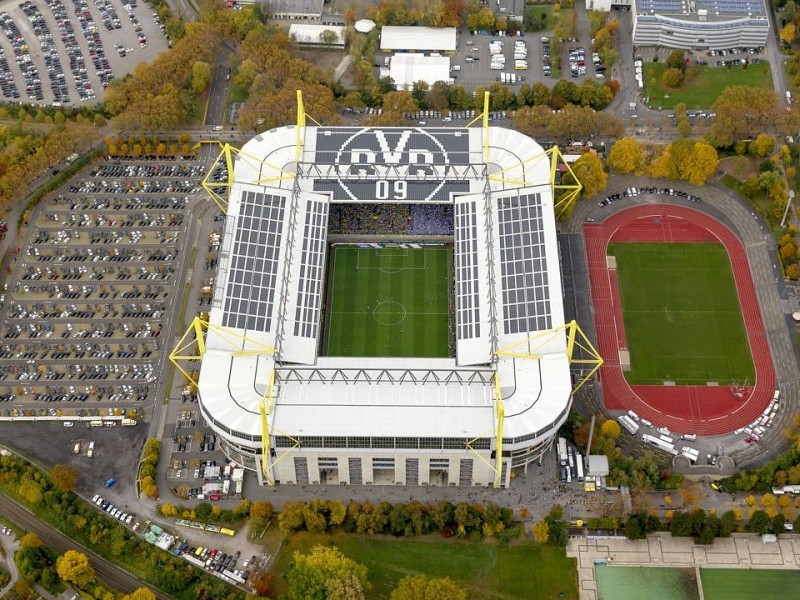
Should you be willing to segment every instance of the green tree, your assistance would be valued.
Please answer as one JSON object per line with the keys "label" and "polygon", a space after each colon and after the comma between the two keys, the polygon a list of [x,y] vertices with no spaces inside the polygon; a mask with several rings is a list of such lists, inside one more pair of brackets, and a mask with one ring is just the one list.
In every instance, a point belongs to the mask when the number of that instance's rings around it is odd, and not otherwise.
{"label": "green tree", "polygon": [[759,132],[774,129],[786,111],[780,108],[775,93],[771,90],[747,86],[733,86],[726,88],[719,96],[711,108],[717,114],[706,138],[710,144],[716,147],[724,147],[732,145],[735,141],[747,138]]}
{"label": "green tree", "polygon": [[287,576],[289,600],[323,600],[330,599],[333,593],[343,600],[364,598],[364,593],[368,588],[366,567],[346,557],[336,548],[317,545],[307,554],[295,552],[293,556],[293,565]]}
{"label": "green tree", "polygon": [[736,530],[737,524],[737,519],[733,510],[729,510],[722,514],[720,521],[720,531],[719,535],[722,537],[730,537],[732,533]]}
{"label": "green tree", "polygon": [[95,579],[95,574],[93,569],[89,564],[88,557],[83,553],[73,550],[68,550],[56,560],[56,569],[58,574],[61,579],[67,582],[72,583],[79,587],[85,587]]}
{"label": "green tree", "polygon": [[305,509],[305,503],[301,502],[288,502],[284,504],[278,517],[279,526],[282,532],[290,533],[299,530],[304,527],[306,514]]}
{"label": "green tree", "polygon": [[632,540],[645,539],[645,534],[643,530],[642,525],[637,515],[632,515],[627,519],[625,530],[627,538]]}
{"label": "green tree", "polygon": [[424,575],[409,575],[400,580],[397,587],[391,593],[390,600],[467,600],[467,592],[450,578],[429,578]]}
{"label": "green tree", "polygon": [[138,588],[133,592],[122,597],[122,600],[156,600],[156,596],[150,589],[146,588]]}
{"label": "green tree", "polygon": [[768,514],[762,510],[756,510],[750,517],[748,525],[748,528],[752,533],[763,534],[767,532],[771,523]]}
{"label": "green tree", "polygon": [[771,155],[775,149],[776,143],[775,137],[767,133],[760,133],[750,145],[750,152],[759,157],[765,157]]}
{"label": "green tree", "polygon": [[43,495],[42,489],[40,485],[31,479],[24,479],[20,484],[18,489],[20,496],[28,502],[35,505],[42,501]]}
{"label": "green tree", "polygon": [[330,46],[338,42],[338,35],[335,31],[328,29],[324,29],[319,35],[321,43],[327,46]]}

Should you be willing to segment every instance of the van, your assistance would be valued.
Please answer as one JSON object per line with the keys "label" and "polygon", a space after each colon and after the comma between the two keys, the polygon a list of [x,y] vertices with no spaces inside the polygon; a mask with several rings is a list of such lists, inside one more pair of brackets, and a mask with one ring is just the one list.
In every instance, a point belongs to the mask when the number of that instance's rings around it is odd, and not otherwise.
{"label": "van", "polygon": [[214,126],[213,130],[216,131],[222,131],[223,129],[224,128],[220,125],[216,126]]}
{"label": "van", "polygon": [[695,435],[697,434],[682,434],[681,436],[681,440],[694,441],[696,441],[697,436]]}
{"label": "van", "polygon": [[461,70],[461,66],[459,65],[454,65],[451,67],[451,71],[459,71]]}
{"label": "van", "polygon": [[80,452],[80,442],[76,442],[74,446],[73,451],[74,454],[79,454]]}

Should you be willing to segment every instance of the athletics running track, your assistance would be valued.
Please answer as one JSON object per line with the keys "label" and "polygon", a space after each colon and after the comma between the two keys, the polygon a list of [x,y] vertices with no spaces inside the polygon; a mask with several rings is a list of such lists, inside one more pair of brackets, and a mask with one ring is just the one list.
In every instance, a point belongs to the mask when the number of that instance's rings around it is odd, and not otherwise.
{"label": "athletics running track", "polygon": [[[720,222],[704,213],[687,207],[663,205],[636,206],[619,212],[599,224],[584,225],[591,292],[594,309],[598,348],[605,362],[600,371],[605,407],[610,410],[633,410],[640,416],[674,432],[713,435],[726,433],[750,423],[759,416],[771,400],[775,387],[775,373],[745,250],[738,238]],[[729,385],[711,386],[682,386],[630,385],[626,382],[620,365],[619,350],[627,348],[622,317],[616,271],[607,268],[606,252],[609,242],[718,242],[724,244],[730,258],[756,374],[752,387],[745,388],[743,398],[735,397]]]}

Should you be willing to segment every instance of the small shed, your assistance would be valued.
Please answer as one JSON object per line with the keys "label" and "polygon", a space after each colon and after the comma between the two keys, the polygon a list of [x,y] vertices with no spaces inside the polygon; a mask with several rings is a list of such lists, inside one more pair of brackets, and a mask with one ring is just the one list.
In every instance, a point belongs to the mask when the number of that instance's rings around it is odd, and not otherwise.
{"label": "small shed", "polygon": [[588,460],[588,471],[587,475],[590,477],[607,477],[609,474],[609,464],[607,456],[603,455],[589,455]]}

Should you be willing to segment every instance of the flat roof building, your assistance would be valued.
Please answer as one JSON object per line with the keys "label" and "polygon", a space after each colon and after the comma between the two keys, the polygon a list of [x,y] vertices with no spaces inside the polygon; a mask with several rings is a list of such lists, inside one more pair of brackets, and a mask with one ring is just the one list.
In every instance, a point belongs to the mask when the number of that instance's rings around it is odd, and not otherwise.
{"label": "flat roof building", "polygon": [[412,51],[455,52],[457,47],[457,40],[456,29],[452,27],[439,28],[415,26],[384,26],[381,30],[380,49],[385,52],[402,51]]}
{"label": "flat roof building", "polygon": [[740,48],[756,48],[765,46],[770,27],[764,0],[635,0],[633,4],[633,46],[659,46],[692,50],[716,50]]}
{"label": "flat roof building", "polygon": [[[293,23],[289,29],[289,37],[301,45],[329,47],[334,48],[341,48],[345,47],[344,26],[304,23]],[[331,40],[327,41],[328,34],[325,32],[331,32],[335,37],[331,36]]]}
{"label": "flat roof building", "polygon": [[410,90],[416,82],[423,81],[431,85],[439,81],[448,82],[450,77],[450,58],[445,56],[426,56],[422,54],[408,53],[398,53],[391,58],[389,74],[398,90]]}

